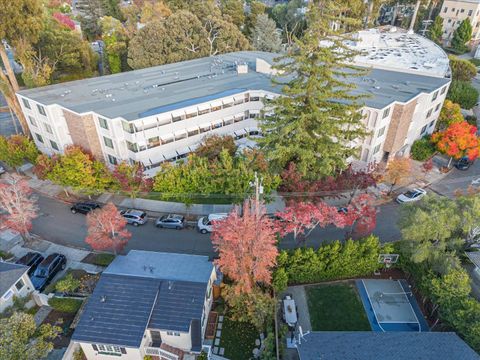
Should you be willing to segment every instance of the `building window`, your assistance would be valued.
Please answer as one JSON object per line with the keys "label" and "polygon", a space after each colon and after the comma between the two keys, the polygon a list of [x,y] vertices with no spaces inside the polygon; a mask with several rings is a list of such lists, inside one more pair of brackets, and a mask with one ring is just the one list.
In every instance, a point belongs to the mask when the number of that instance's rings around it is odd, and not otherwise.
{"label": "building window", "polygon": [[443,95],[445,93],[447,86],[444,86],[441,90],[440,94]]}
{"label": "building window", "polygon": [[373,154],[379,153],[377,152],[380,150],[381,144],[378,144],[378,146],[377,144],[373,150]]}
{"label": "building window", "polygon": [[199,129],[197,128],[193,129],[189,129],[188,132],[188,136],[191,137],[189,136],[194,136],[199,134]]}
{"label": "building window", "polygon": [[42,143],[44,143],[43,138],[40,134],[35,133],[35,135],[38,141]]}
{"label": "building window", "polygon": [[207,132],[211,130],[211,125],[209,124],[204,124],[206,125],[201,125],[200,130],[201,133]]}
{"label": "building window", "polygon": [[461,8],[460,13],[464,13],[464,11],[466,10],[462,9]]}
{"label": "building window", "polygon": [[13,291],[9,289],[3,296],[3,299],[6,300],[10,299],[13,295]]}
{"label": "building window", "polygon": [[469,16],[471,16],[473,14],[473,10],[469,10],[468,15]]}
{"label": "building window", "polygon": [[177,116],[172,116],[172,120],[173,122],[177,122],[185,119],[185,115],[179,115]]}
{"label": "building window", "polygon": [[108,159],[109,163],[113,165],[117,165],[118,162],[117,161],[116,157],[112,156],[113,155],[108,154]]}
{"label": "building window", "polygon": [[222,108],[221,104],[220,106],[215,106],[211,108],[211,110],[212,112],[221,110]]}
{"label": "building window", "polygon": [[29,109],[31,109],[31,107],[29,101],[24,98],[22,98],[22,101],[25,107]]}
{"label": "building window", "polygon": [[39,112],[41,115],[46,116],[46,113],[44,107],[38,104],[37,103],[37,108]]}
{"label": "building window", "polygon": [[126,141],[126,143],[128,150],[132,151],[133,152],[138,152],[138,147],[136,143],[132,143],[128,141]]}
{"label": "building window", "polygon": [[260,101],[260,97],[258,96],[253,96],[255,97],[250,97],[250,101]]}
{"label": "building window", "polygon": [[441,104],[439,104],[441,103],[437,104],[435,108],[435,112],[437,112],[440,108]]}
{"label": "building window", "polygon": [[104,142],[104,144],[108,147],[113,149],[114,147],[113,142],[110,138],[104,137],[103,136]]}
{"label": "building window", "polygon": [[43,125],[45,129],[48,133],[53,134],[53,131],[50,125],[46,123],[43,123]]}
{"label": "building window", "polygon": [[128,122],[122,121],[122,124],[123,130],[129,133],[134,133],[134,128],[133,124],[132,124]]}
{"label": "building window", "polygon": [[38,126],[36,122],[35,118],[31,117],[33,116],[28,116],[29,120],[32,125],[37,127]]}
{"label": "building window", "polygon": [[105,129],[107,130],[109,129],[107,121],[105,118],[100,117],[98,118],[100,127]]}
{"label": "building window", "polygon": [[430,122],[428,126],[428,127],[432,127],[434,125],[435,121],[436,120],[434,120]]}
{"label": "building window", "polygon": [[234,105],[239,105],[244,103],[244,99],[240,98],[238,99],[234,99]]}
{"label": "building window", "polygon": [[432,101],[432,102],[436,100],[438,96],[439,92],[438,90],[433,94]]}
{"label": "building window", "polygon": [[426,130],[428,125],[424,125],[426,126],[422,127],[420,134],[422,135]]}
{"label": "building window", "polygon": [[186,115],[186,119],[192,118],[197,116],[197,112],[195,111],[196,112],[188,113]]}
{"label": "building window", "polygon": [[167,331],[167,335],[172,336],[180,336],[180,333],[179,332]]}
{"label": "building window", "polygon": [[452,8],[451,11],[454,12],[455,10],[455,8]]}
{"label": "building window", "polygon": [[389,116],[390,110],[390,108],[388,108],[383,111],[382,119],[383,119]]}
{"label": "building window", "polygon": [[202,110],[198,111],[198,115],[200,115],[198,116],[206,114],[210,112],[210,109],[209,108]]}
{"label": "building window", "polygon": [[17,282],[16,284],[15,282],[15,286],[18,291],[20,291],[25,285],[24,281],[21,279],[20,278]]}
{"label": "building window", "polygon": [[178,132],[174,134],[175,140],[176,141],[187,138],[187,133],[185,131],[182,131]]}
{"label": "building window", "polygon": [[385,131],[386,126],[385,126],[381,128],[378,133],[377,138],[383,136],[383,135]]}
{"label": "building window", "polygon": [[149,138],[148,141],[147,147],[150,148],[156,147],[161,145],[160,139],[157,135],[156,137]]}
{"label": "building window", "polygon": [[449,18],[447,22],[450,23],[453,21],[450,19]]}
{"label": "building window", "polygon": [[432,108],[428,110],[426,117],[427,119],[432,115],[433,109],[434,108]]}
{"label": "building window", "polygon": [[222,106],[223,109],[232,107],[233,106],[233,102],[228,102],[230,103],[224,103]]}
{"label": "building window", "polygon": [[50,140],[50,142],[51,146],[54,150],[59,151],[59,149],[57,143],[54,141]]}

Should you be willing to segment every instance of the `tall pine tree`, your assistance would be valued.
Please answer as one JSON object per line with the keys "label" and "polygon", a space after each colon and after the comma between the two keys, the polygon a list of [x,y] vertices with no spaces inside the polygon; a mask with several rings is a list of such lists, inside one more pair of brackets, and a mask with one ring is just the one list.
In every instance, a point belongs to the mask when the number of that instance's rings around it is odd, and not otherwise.
{"label": "tall pine tree", "polygon": [[460,52],[465,52],[469,49],[466,44],[471,40],[473,28],[468,17],[466,19],[462,21],[455,31],[454,30],[453,37],[451,43],[452,48]]}
{"label": "tall pine tree", "polygon": [[361,109],[364,96],[357,91],[351,79],[365,74],[365,70],[352,65],[352,60],[358,53],[347,46],[346,42],[352,38],[343,32],[361,26],[359,21],[341,15],[346,13],[331,0],[311,3],[307,13],[308,28],[301,40],[296,40],[296,46],[286,55],[279,59],[274,68],[279,74],[273,82],[282,87],[283,95],[271,101],[267,106],[267,113],[271,108],[273,115],[261,117],[260,126],[265,136],[259,141],[273,167],[280,171],[290,162],[294,162],[304,177],[314,179],[334,174],[347,166],[347,159],[359,153],[354,141],[363,137],[367,134],[362,121]]}
{"label": "tall pine tree", "polygon": [[443,33],[443,18],[439,15],[438,14],[433,23],[429,29],[427,34],[428,38],[438,44],[442,43],[441,42],[442,37]]}

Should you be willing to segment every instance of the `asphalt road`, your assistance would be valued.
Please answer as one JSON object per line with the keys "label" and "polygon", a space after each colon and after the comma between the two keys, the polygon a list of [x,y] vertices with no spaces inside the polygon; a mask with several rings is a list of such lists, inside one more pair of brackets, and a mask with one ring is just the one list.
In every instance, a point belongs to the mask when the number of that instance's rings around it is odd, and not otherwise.
{"label": "asphalt road", "polygon": [[[40,210],[40,216],[34,220],[32,232],[47,240],[64,245],[88,249],[90,248],[84,241],[87,232],[85,215],[79,214],[71,214],[68,204],[40,195],[37,200]],[[200,234],[194,229],[173,230],[156,228],[153,224],[153,220],[149,220],[146,224],[138,227],[128,226],[133,235],[125,250],[136,249],[156,251],[188,253],[212,256],[214,252],[209,235]],[[374,232],[383,242],[398,240],[400,235],[396,222],[398,217],[398,209],[400,205],[393,202],[380,207],[378,217],[377,226]],[[322,243],[330,242],[338,239],[342,241],[345,237],[346,230],[336,228],[332,226],[324,229],[316,228],[307,239],[305,245],[317,247]],[[288,249],[294,248],[297,244],[291,236],[281,241],[281,248]]]}

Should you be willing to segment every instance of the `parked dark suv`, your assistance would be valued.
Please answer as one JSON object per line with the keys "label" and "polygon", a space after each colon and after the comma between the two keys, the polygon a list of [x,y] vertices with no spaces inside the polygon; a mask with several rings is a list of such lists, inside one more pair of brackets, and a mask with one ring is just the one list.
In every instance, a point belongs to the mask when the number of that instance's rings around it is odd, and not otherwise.
{"label": "parked dark suv", "polygon": [[65,269],[66,265],[66,258],[63,254],[53,253],[43,260],[38,266],[31,278],[32,283],[36,290],[42,291],[55,276],[61,270]]}
{"label": "parked dark suv", "polygon": [[76,213],[87,214],[91,211],[95,209],[100,208],[100,204],[93,202],[79,202],[74,204],[71,208],[71,212],[74,214]]}
{"label": "parked dark suv", "polygon": [[16,261],[16,264],[20,264],[22,265],[29,266],[28,275],[31,276],[38,266],[44,259],[44,258],[40,253],[36,252],[30,252],[25,255]]}

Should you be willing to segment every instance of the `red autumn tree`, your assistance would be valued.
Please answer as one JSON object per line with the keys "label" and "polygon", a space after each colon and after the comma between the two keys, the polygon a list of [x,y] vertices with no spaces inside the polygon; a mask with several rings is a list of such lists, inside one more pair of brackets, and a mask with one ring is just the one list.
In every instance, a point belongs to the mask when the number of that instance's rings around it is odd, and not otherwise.
{"label": "red autumn tree", "polygon": [[53,19],[54,17],[60,24],[73,30],[75,29],[75,24],[73,20],[68,16],[64,14],[57,12],[53,14]]}
{"label": "red autumn tree", "polygon": [[349,237],[356,239],[364,237],[372,233],[376,226],[377,210],[373,203],[374,199],[371,195],[367,194],[360,194],[352,200],[351,205],[347,208],[348,212],[353,217],[350,219],[354,219],[351,232],[349,233]]}
{"label": "red autumn tree", "polygon": [[276,264],[276,259],[278,252],[276,245],[276,233],[274,221],[265,215],[265,206],[252,200],[247,200],[243,206],[243,215],[240,215],[240,208],[236,207],[224,220],[216,221],[213,226],[212,241],[214,248],[219,254],[219,258],[216,262],[224,274],[234,281],[234,291],[238,294],[248,294],[254,291],[257,283],[271,284],[271,270]]}
{"label": "red autumn tree", "polygon": [[480,143],[477,134],[477,128],[465,121],[463,122],[451,124],[446,130],[432,134],[432,140],[436,145],[437,149],[441,152],[451,157],[450,161],[451,163],[452,158],[459,159],[463,157],[467,157],[471,160],[476,159],[480,153]]}
{"label": "red autumn tree", "polygon": [[310,234],[317,226],[324,227],[328,225],[334,225],[340,228],[347,226],[351,226],[355,220],[355,213],[349,211],[345,212],[339,211],[337,207],[329,205],[323,202],[312,203],[308,202],[292,202],[282,211],[275,214],[282,220],[279,222],[280,234],[283,236],[292,232],[295,240],[300,236],[303,240],[310,235]]}
{"label": "red autumn tree", "polygon": [[131,233],[126,228],[127,223],[124,217],[119,212],[113,203],[109,203],[102,208],[92,211],[87,216],[87,222],[88,232],[85,241],[88,244],[95,250],[100,250],[112,249],[115,255],[125,247],[131,237]]}
{"label": "red autumn tree", "polygon": [[128,193],[131,198],[136,198],[139,193],[143,192],[147,192],[151,191],[153,185],[153,181],[144,174],[144,168],[142,164],[138,163],[131,165],[125,162],[123,162],[118,165],[114,169],[112,174],[118,185],[121,190]]}
{"label": "red autumn tree", "polygon": [[348,203],[349,205],[360,190],[365,190],[370,187],[376,186],[378,178],[376,170],[376,165],[371,165],[364,169],[354,169],[351,165],[336,177],[327,183],[327,189],[331,187],[330,183],[333,182],[335,190],[339,193],[348,194]]}
{"label": "red autumn tree", "polygon": [[0,223],[20,233],[23,239],[28,242],[30,239],[30,231],[32,227],[32,220],[37,217],[38,208],[35,200],[31,198],[32,191],[27,181],[19,176],[14,174],[11,178],[0,184],[0,208],[6,213],[1,215],[0,216]]}

